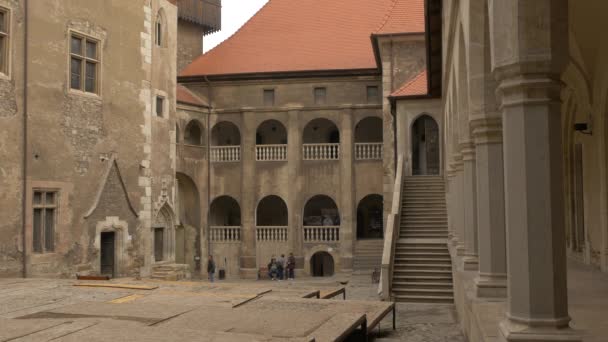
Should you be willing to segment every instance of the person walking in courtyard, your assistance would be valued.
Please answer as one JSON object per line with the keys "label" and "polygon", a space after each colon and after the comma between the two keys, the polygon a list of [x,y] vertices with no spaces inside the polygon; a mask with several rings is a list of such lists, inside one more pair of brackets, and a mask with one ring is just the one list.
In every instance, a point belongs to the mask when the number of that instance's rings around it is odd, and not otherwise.
{"label": "person walking in courtyard", "polygon": [[287,277],[289,280],[293,280],[295,277],[295,271],[294,273],[295,267],[295,258],[293,255],[293,253],[290,253],[288,258],[287,261]]}
{"label": "person walking in courtyard", "polygon": [[284,254],[281,254],[281,255],[277,260],[278,275],[278,279],[279,281],[283,280],[286,275],[285,261],[285,257]]}
{"label": "person walking in courtyard", "polygon": [[214,277],[216,266],[214,261],[212,255],[209,255],[207,266],[207,268],[208,278],[210,282],[214,282]]}

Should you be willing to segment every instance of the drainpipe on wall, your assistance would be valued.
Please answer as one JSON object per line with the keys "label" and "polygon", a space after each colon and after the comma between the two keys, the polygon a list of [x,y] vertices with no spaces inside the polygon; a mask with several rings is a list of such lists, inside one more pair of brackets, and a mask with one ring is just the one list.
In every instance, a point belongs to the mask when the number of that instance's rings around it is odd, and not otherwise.
{"label": "drainpipe on wall", "polygon": [[28,0],[24,0],[24,64],[23,75],[24,79],[23,100],[23,141],[22,170],[22,263],[22,274],[23,278],[27,278],[27,256],[26,227],[27,207],[26,203],[27,197],[27,173],[28,143],[28,131],[27,127],[28,121],[28,100],[28,45]]}
{"label": "drainpipe on wall", "polygon": [[211,167],[210,156],[211,158],[210,147],[211,138],[210,140],[211,131],[210,124],[210,119],[212,107],[212,85],[207,76],[204,76],[205,81],[207,84],[207,97],[208,101],[207,122],[206,126],[207,130],[206,139],[207,137],[207,195],[206,218],[207,250],[209,256],[211,253],[210,230],[210,201],[211,197],[210,193],[211,185],[211,176],[210,178]]}

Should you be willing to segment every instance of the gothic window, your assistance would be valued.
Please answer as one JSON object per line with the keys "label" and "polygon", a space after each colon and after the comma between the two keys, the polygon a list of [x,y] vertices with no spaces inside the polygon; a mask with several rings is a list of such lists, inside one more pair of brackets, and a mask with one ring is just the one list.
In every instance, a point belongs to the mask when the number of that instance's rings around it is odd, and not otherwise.
{"label": "gothic window", "polygon": [[159,11],[154,28],[155,26],[155,33],[154,38],[156,46],[160,47],[164,45],[164,41],[165,37],[164,30],[165,25],[164,16],[162,12],[163,11]]}
{"label": "gothic window", "polygon": [[33,230],[32,234],[33,238],[33,251],[36,253],[54,252],[54,241],[56,217],[57,213],[57,191],[51,191],[35,190],[33,198],[33,217],[32,224]]}
{"label": "gothic window", "polygon": [[70,45],[70,88],[90,93],[98,93],[98,70],[99,66],[98,49],[98,41],[78,34],[72,34]]}

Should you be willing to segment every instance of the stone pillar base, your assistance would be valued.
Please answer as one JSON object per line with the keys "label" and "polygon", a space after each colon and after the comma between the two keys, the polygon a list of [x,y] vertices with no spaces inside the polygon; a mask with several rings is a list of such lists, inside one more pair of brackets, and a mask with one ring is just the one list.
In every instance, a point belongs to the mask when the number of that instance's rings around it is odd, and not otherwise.
{"label": "stone pillar base", "polygon": [[466,249],[464,245],[459,243],[456,247],[456,255],[459,256],[464,256],[466,251]]}
{"label": "stone pillar base", "polygon": [[507,280],[506,276],[490,275],[483,275],[479,274],[474,280],[476,292],[476,296],[479,298],[507,298]]}
{"label": "stone pillar base", "polygon": [[479,260],[477,256],[473,255],[465,255],[462,260],[463,266],[463,270],[468,271],[475,271],[479,269]]}
{"label": "stone pillar base", "polygon": [[499,336],[498,341],[503,342],[578,342],[582,341],[582,337],[580,333],[568,327],[562,328],[542,326],[536,327],[532,327],[528,325],[514,322],[507,319],[500,323],[499,328]]}

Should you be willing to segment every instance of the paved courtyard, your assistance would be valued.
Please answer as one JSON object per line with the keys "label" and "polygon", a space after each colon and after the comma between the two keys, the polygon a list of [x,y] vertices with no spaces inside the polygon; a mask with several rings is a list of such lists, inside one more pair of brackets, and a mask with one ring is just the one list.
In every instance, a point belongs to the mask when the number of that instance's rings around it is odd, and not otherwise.
{"label": "paved courtyard", "polygon": [[[453,305],[425,305],[397,304],[397,329],[393,331],[390,303],[376,301],[376,286],[371,284],[369,274],[354,274],[352,278],[340,277],[321,279],[299,279],[293,282],[251,281],[221,282],[161,282],[120,279],[109,282],[33,279],[0,279],[0,341],[174,341],[309,341],[313,339],[320,341],[340,340],[361,326],[367,316],[367,326],[373,326],[370,337],[377,341],[464,341],[456,322]],[[348,340],[361,340],[360,333]],[[343,301],[342,292],[345,288],[347,300]],[[100,287],[78,286],[74,285],[104,285]],[[316,299],[316,297],[334,297],[330,299]],[[387,315],[378,323],[382,315]]]}

